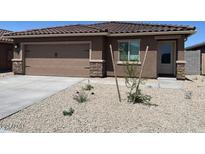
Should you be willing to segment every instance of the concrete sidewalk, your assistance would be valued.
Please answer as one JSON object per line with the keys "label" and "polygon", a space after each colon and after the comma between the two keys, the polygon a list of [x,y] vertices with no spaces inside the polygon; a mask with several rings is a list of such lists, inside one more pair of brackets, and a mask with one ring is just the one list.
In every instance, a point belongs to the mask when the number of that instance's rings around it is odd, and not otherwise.
{"label": "concrete sidewalk", "polygon": [[[143,81],[146,84],[141,84],[142,87],[153,88],[157,88],[174,89],[178,89],[182,88],[182,85],[183,81],[177,80],[175,79],[177,78],[172,78],[164,77],[166,78],[159,77],[161,78],[153,79],[147,79]],[[94,78],[90,79],[90,81],[91,83],[102,84],[115,85],[116,84],[115,82],[115,78],[109,77],[107,78]],[[118,84],[121,86],[125,86],[125,79],[123,78],[118,78]],[[86,80],[82,82],[86,83],[89,81]]]}
{"label": "concrete sidewalk", "polygon": [[175,79],[177,78],[158,77],[160,78],[158,78],[154,81],[150,81],[146,82],[145,86],[148,87],[153,88],[157,88],[172,89],[181,89],[182,87],[182,85],[183,81],[177,80]]}

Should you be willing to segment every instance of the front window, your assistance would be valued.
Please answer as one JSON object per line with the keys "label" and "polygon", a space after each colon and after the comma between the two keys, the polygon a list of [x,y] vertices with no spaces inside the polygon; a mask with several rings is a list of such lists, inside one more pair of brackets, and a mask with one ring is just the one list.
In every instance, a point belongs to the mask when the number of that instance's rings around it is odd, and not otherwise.
{"label": "front window", "polygon": [[139,61],[140,59],[140,41],[138,40],[129,40],[127,41],[120,41],[119,44],[119,60],[122,61]]}

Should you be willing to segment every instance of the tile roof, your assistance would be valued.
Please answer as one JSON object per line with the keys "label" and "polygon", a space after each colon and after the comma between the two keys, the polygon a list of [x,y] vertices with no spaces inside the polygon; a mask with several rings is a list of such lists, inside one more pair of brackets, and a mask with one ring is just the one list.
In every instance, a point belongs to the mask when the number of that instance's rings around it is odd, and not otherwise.
{"label": "tile roof", "polygon": [[11,32],[11,31],[0,29],[0,43],[11,43],[14,41],[12,39],[4,38],[3,36],[6,34]]}
{"label": "tile roof", "polygon": [[70,25],[55,27],[46,28],[23,31],[6,34],[6,36],[19,36],[46,35],[65,34],[77,34],[96,33],[100,34],[101,33],[116,34],[120,34],[125,33],[123,34],[136,33],[155,32],[170,32],[174,31],[177,32],[190,31],[190,35],[197,28],[193,27],[187,26],[171,25],[153,24],[127,22],[105,22],[101,23],[85,25]]}
{"label": "tile roof", "polygon": [[24,31],[16,32],[5,35],[8,36],[13,36],[30,35],[43,35],[47,34],[45,35],[54,34],[66,34],[83,33],[98,33],[103,32],[102,30],[97,28],[91,27],[84,25],[65,25],[67,26],[52,27],[39,29],[35,29]]}
{"label": "tile roof", "polygon": [[205,42],[202,42],[188,47],[187,46],[186,50],[192,50],[198,48],[205,47]]}
{"label": "tile roof", "polygon": [[106,28],[109,32],[110,33],[129,33],[154,32],[161,32],[178,31],[191,31],[196,29],[195,27],[185,26],[174,25],[160,24],[149,24],[140,22],[136,23],[130,22],[105,22],[107,23],[103,23],[93,24],[89,26],[94,27],[105,30]]}

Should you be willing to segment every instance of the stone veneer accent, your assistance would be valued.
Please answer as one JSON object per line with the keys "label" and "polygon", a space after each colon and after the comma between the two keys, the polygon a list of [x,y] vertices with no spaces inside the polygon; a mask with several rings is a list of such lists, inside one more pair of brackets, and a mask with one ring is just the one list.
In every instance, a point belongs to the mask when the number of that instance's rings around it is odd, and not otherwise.
{"label": "stone veneer accent", "polygon": [[14,74],[23,74],[23,61],[18,59],[13,59],[12,62],[12,67]]}
{"label": "stone veneer accent", "polygon": [[106,74],[105,69],[105,61],[101,60],[90,60],[90,77],[105,77]]}
{"label": "stone veneer accent", "polygon": [[185,80],[185,66],[186,62],[184,61],[177,61],[176,63],[177,67],[176,65],[177,71],[176,78],[180,80]]}

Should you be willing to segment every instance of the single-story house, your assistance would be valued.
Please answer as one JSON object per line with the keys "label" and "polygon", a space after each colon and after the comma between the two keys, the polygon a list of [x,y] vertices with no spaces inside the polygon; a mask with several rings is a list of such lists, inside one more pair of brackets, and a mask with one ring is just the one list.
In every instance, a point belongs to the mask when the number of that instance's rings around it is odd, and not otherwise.
{"label": "single-story house", "polygon": [[[200,51],[200,57],[198,58],[200,61],[200,70],[202,75],[205,75],[205,42],[204,42],[190,46],[186,48],[186,51],[190,51],[195,52],[193,51],[197,52]],[[198,56],[197,53],[196,56]]]}
{"label": "single-story house", "polygon": [[125,22],[103,22],[99,23],[86,25],[71,25],[38,29],[24,31],[11,33],[6,35],[6,38],[13,39],[15,44],[13,64],[13,70],[15,74],[40,75],[69,76],[92,77],[99,77],[114,76],[109,45],[111,44],[113,49],[116,65],[117,75],[121,76],[125,75],[125,65],[124,61],[129,61],[129,63],[136,66],[136,70],[140,69],[143,58],[145,54],[146,46],[149,46],[149,49],[145,66],[144,65],[143,77],[148,78],[156,78],[162,75],[167,75],[176,77],[179,79],[185,79],[184,41],[195,32],[195,27],[188,26],[168,25]]}
{"label": "single-story house", "polygon": [[0,29],[0,72],[4,72],[11,71],[12,69],[12,61],[11,61],[13,58],[13,40],[11,39],[7,39],[2,36],[5,34],[10,32],[12,31],[4,30]]}

